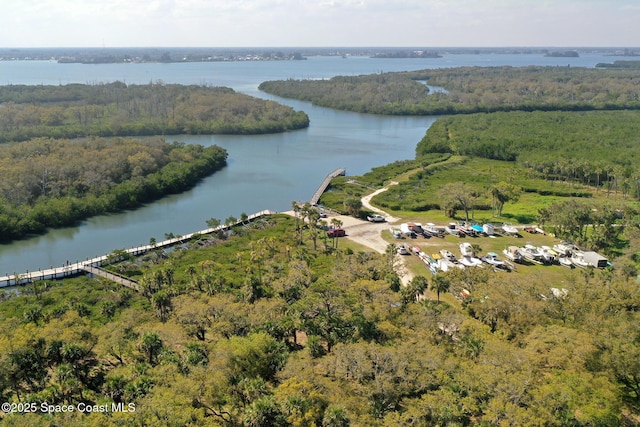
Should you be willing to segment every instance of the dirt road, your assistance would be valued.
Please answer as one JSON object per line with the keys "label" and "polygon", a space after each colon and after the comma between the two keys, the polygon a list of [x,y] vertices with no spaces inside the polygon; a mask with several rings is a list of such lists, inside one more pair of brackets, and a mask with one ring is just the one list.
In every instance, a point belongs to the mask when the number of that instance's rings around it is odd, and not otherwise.
{"label": "dirt road", "polygon": [[373,197],[383,192],[387,191],[389,186],[399,184],[396,182],[390,182],[387,186],[377,190],[370,194],[362,197],[361,201],[364,208],[382,215],[386,218],[388,222],[393,223],[398,221],[399,219],[391,216],[385,212],[378,208],[371,205],[370,202]]}

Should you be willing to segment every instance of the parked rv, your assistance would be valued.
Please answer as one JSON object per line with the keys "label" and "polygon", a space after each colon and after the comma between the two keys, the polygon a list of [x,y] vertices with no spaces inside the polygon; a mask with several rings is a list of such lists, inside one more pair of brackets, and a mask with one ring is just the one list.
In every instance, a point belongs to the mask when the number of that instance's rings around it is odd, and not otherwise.
{"label": "parked rv", "polygon": [[593,266],[593,267],[602,269],[608,267],[609,263],[608,259],[601,255],[596,252],[590,251],[584,251],[583,254],[583,260],[589,265]]}

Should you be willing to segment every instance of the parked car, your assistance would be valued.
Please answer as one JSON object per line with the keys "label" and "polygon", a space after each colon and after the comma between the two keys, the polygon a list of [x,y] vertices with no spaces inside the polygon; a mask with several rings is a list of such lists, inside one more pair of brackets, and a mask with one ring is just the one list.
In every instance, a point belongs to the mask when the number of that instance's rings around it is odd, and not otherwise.
{"label": "parked car", "polygon": [[410,253],[405,245],[400,245],[397,249],[398,254],[403,255],[410,255]]}
{"label": "parked car", "polygon": [[374,214],[375,215],[367,216],[367,220],[371,222],[385,222],[386,220],[382,215]]}
{"label": "parked car", "polygon": [[346,233],[344,229],[329,229],[327,232],[327,236],[330,237],[342,237],[346,235]]}
{"label": "parked car", "polygon": [[391,228],[389,230],[393,237],[397,239],[404,239],[404,237],[402,233],[399,229]]}

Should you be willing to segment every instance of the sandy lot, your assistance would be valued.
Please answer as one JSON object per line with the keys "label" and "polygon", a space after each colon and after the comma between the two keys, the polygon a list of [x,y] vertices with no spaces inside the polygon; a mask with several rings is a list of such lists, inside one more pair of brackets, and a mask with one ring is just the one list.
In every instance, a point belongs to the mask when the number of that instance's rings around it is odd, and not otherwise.
{"label": "sandy lot", "polygon": [[[329,223],[334,217],[343,223],[342,227],[346,232],[347,238],[364,246],[368,247],[377,252],[384,254],[389,243],[383,239],[381,233],[385,230],[387,230],[400,219],[391,216],[385,212],[371,205],[370,202],[371,198],[380,193],[387,190],[388,187],[384,187],[362,198],[362,203],[364,208],[382,215],[386,218],[387,222],[381,223],[374,223],[354,218],[350,216],[330,214],[327,219]],[[414,277],[406,268],[403,268],[401,280],[406,284]],[[284,213],[294,216],[293,211],[289,211]],[[394,185],[398,183],[393,182],[388,185]]]}
{"label": "sandy lot", "polygon": [[349,239],[368,247],[380,253],[385,253],[388,243],[381,236],[381,232],[389,228],[390,227],[388,223],[373,223],[357,219],[353,217],[341,215],[332,215],[328,219],[336,218],[341,221]]}

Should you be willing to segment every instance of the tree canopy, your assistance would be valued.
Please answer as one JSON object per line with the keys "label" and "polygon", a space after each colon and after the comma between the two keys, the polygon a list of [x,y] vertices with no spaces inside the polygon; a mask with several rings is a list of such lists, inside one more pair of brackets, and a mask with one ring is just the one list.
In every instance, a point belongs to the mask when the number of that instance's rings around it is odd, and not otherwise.
{"label": "tree canopy", "polygon": [[40,136],[59,138],[69,138],[81,136],[116,136],[202,134],[256,134],[280,132],[307,127],[309,122],[308,115],[272,101],[264,100],[238,93],[229,88],[189,85],[165,84],[160,82],[143,85],[127,85],[121,82],[93,85],[73,84],[57,86],[38,86],[10,85],[0,86],[0,142],[21,141]]}
{"label": "tree canopy", "polygon": [[[188,243],[188,249],[124,260],[111,267],[141,281],[147,290],[140,295],[95,278],[67,279],[38,288],[33,284],[4,295],[0,310],[0,393],[5,401],[82,405],[133,404],[136,411],[83,414],[6,414],[3,422],[25,425],[179,425],[265,425],[296,426],[323,425],[596,425],[619,426],[636,423],[640,385],[637,376],[640,335],[638,284],[620,271],[606,270],[583,274],[562,270],[566,295],[554,297],[548,281],[539,272],[495,273],[487,269],[459,270],[432,278],[417,275],[408,286],[392,291],[388,278],[396,274],[388,258],[399,255],[315,247],[310,235],[298,236],[294,218],[278,215],[235,227],[233,234],[202,236]],[[171,301],[161,313],[155,303],[158,295]],[[467,297],[459,301],[453,298],[464,289]],[[263,253],[258,261],[252,253]]]}
{"label": "tree canopy", "polygon": [[[409,72],[398,72],[356,76],[340,76],[323,80],[289,80],[263,82],[259,89],[281,96],[309,101],[321,106],[364,113],[403,115],[433,115],[522,110],[527,111],[541,110],[545,111],[560,110],[566,111],[640,109],[640,93],[638,89],[640,74],[637,69],[600,69],[548,67],[537,66],[521,67],[498,67],[464,67],[432,69]],[[426,84],[446,89],[430,92]]]}
{"label": "tree canopy", "polygon": [[47,227],[67,226],[95,214],[136,207],[143,203],[189,188],[201,179],[226,165],[227,152],[218,146],[186,145],[178,142],[168,143],[159,137],[142,140],[119,138],[59,139],[39,138],[34,140],[0,146],[0,240],[5,241],[44,231]]}
{"label": "tree canopy", "polygon": [[541,173],[546,179],[575,181],[598,188],[605,186],[606,191],[619,190],[636,196],[640,195],[640,184],[638,164],[640,157],[640,114],[636,111],[594,111],[590,112],[508,112],[447,117],[437,120],[417,146],[417,155],[446,152],[498,160],[516,161],[520,164]]}

